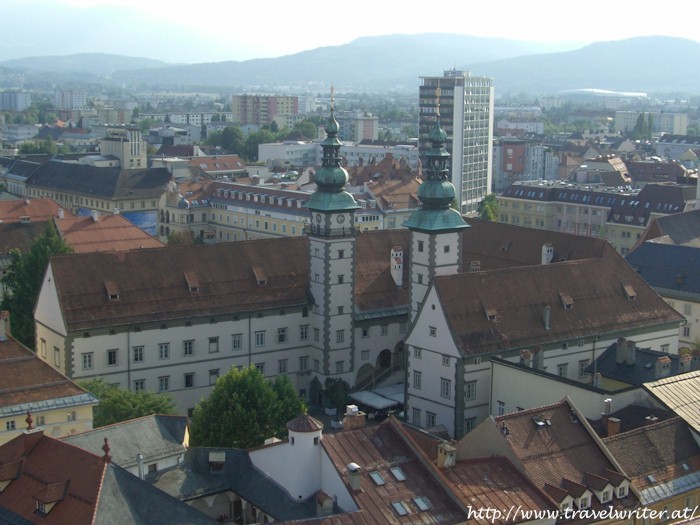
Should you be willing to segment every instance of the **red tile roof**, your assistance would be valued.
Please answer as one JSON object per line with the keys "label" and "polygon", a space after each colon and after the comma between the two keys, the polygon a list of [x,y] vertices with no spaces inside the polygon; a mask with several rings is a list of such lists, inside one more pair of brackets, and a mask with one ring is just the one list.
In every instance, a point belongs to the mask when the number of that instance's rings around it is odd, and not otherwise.
{"label": "red tile roof", "polygon": [[103,458],[73,446],[45,436],[40,430],[20,435],[0,448],[0,466],[22,462],[21,469],[0,495],[0,506],[32,522],[37,519],[37,501],[45,503],[58,502],[40,521],[48,525],[70,525],[90,524],[95,514],[106,465]]}
{"label": "red tile roof", "polygon": [[0,341],[0,375],[3,379],[0,389],[0,407],[10,407],[16,405],[57,399],[86,394],[87,392],[39,358],[36,354],[13,339],[8,337],[6,341]]}
{"label": "red tile roof", "polygon": [[0,220],[5,223],[21,221],[23,217],[28,217],[33,221],[39,222],[48,221],[57,216],[58,211],[61,207],[54,201],[50,199],[43,198],[39,199],[23,199],[0,201]]}
{"label": "red tile roof", "polygon": [[103,251],[116,251],[131,250],[143,248],[156,248],[165,246],[162,242],[147,233],[132,223],[123,216],[116,214],[100,215],[97,221],[90,217],[66,216],[54,219],[54,223],[65,242],[77,253]]}

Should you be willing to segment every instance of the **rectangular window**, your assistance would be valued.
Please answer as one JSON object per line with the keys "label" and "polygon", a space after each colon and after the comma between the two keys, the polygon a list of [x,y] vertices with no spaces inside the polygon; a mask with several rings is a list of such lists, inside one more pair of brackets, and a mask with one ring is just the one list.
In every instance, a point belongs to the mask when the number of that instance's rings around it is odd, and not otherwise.
{"label": "rectangular window", "polygon": [[41,349],[41,357],[45,359],[47,354],[46,353],[46,341],[45,339],[41,339],[40,343]]}
{"label": "rectangular window", "polygon": [[188,373],[184,374],[184,388],[190,388],[194,387],[194,373]]}
{"label": "rectangular window", "polygon": [[343,315],[344,313],[344,306],[339,306],[338,305],[337,310],[338,315]]}
{"label": "rectangular window", "polygon": [[417,359],[422,359],[422,349],[418,348],[415,348],[414,351],[414,357]]}
{"label": "rectangular window", "polygon": [[59,347],[54,347],[54,362],[55,366],[60,366],[60,350],[57,348]]}
{"label": "rectangular window", "polygon": [[278,361],[278,373],[281,374],[285,374],[287,373],[288,365],[288,361],[287,359],[283,359]]}
{"label": "rectangular window", "polygon": [[451,381],[447,379],[441,378],[440,390],[440,394],[442,398],[450,399],[451,397]]}
{"label": "rectangular window", "polygon": [[66,413],[66,420],[70,422],[72,421],[76,421],[77,419],[77,412],[75,411],[71,411]]}
{"label": "rectangular window", "polygon": [[255,346],[257,347],[261,347],[265,345],[265,332],[263,331],[256,331],[255,334]]}
{"label": "rectangular window", "polygon": [[365,338],[369,337],[369,328],[363,327],[362,330],[362,337]]}
{"label": "rectangular window", "polygon": [[159,359],[163,360],[168,359],[169,359],[169,343],[161,343],[157,346],[159,346]]}
{"label": "rectangular window", "polygon": [[107,366],[115,366],[118,364],[117,361],[117,350],[115,349],[111,349],[107,351]]}
{"label": "rectangular window", "polygon": [[369,360],[370,351],[368,350],[362,350],[361,353],[361,360]]}
{"label": "rectangular window", "polygon": [[144,362],[144,347],[142,346],[137,346],[132,348],[133,360],[134,363],[140,363]]}
{"label": "rectangular window", "polygon": [[308,339],[308,325],[303,325],[299,327],[299,337],[300,341],[307,341]]}
{"label": "rectangular window", "polygon": [[93,369],[93,353],[83,353],[82,356],[82,366],[83,370],[89,370]]}
{"label": "rectangular window", "polygon": [[12,421],[6,421],[6,430],[8,431],[17,429],[16,428],[16,424],[14,420],[10,420]]}
{"label": "rectangular window", "polygon": [[432,337],[436,337],[436,331],[437,331],[436,327],[431,327],[433,326],[429,327],[429,335]]}
{"label": "rectangular window", "polygon": [[417,244],[418,252],[423,252],[424,250],[424,242],[419,240]]}
{"label": "rectangular window", "polygon": [[589,364],[589,359],[584,359],[586,360],[581,360],[579,361],[578,374],[579,379],[586,379],[589,375],[586,371],[587,368]]}
{"label": "rectangular window", "polygon": [[497,401],[497,415],[499,416],[503,416],[505,413],[505,402],[501,401]]}
{"label": "rectangular window", "polygon": [[337,276],[337,283],[339,284],[343,284],[344,282],[344,276],[345,275],[341,274]]}
{"label": "rectangular window", "polygon": [[240,334],[233,334],[232,337],[232,348],[234,351],[243,349],[242,348],[242,334],[238,333]]}
{"label": "rectangular window", "polygon": [[422,373],[419,371],[414,371],[413,376],[413,387],[416,389],[421,389],[422,387]]}
{"label": "rectangular window", "polygon": [[476,418],[474,417],[472,418],[466,418],[464,421],[464,429],[465,433],[469,433],[470,432],[475,428],[476,424]]}
{"label": "rectangular window", "polygon": [[170,384],[169,383],[169,376],[162,376],[158,378],[159,380],[159,392],[165,392],[169,391]]}
{"label": "rectangular window", "polygon": [[477,381],[470,381],[465,383],[465,400],[469,401],[476,399]]}
{"label": "rectangular window", "polygon": [[255,366],[255,367],[264,377],[265,373],[265,363],[256,363]]}
{"label": "rectangular window", "polygon": [[336,331],[336,343],[344,343],[344,330],[341,329]]}
{"label": "rectangular window", "polygon": [[318,328],[314,328],[314,340],[315,342],[319,342],[320,338],[320,331]]}
{"label": "rectangular window", "polygon": [[215,385],[217,380],[219,376],[219,369],[212,369],[210,370],[209,371],[209,385]]}
{"label": "rectangular window", "polygon": [[564,363],[565,364],[561,364],[557,365],[557,373],[559,377],[564,377],[564,378],[568,377],[568,364]]}
{"label": "rectangular window", "polygon": [[183,341],[183,355],[186,357],[192,356],[194,353],[194,340],[185,340],[187,341]]}
{"label": "rectangular window", "polygon": [[426,412],[426,426],[427,428],[431,428],[436,426],[436,414],[431,412]]}
{"label": "rectangular window", "polygon": [[211,337],[208,339],[209,343],[209,353],[218,353],[219,351],[219,337]]}
{"label": "rectangular window", "polygon": [[406,333],[407,331],[407,323],[405,322],[401,322],[399,326],[399,332],[402,333]]}
{"label": "rectangular window", "polygon": [[145,380],[143,379],[133,380],[133,390],[137,392],[139,391],[143,391],[145,388]]}
{"label": "rectangular window", "polygon": [[344,361],[341,360],[336,362],[336,373],[343,373],[344,371]]}
{"label": "rectangular window", "polygon": [[316,359],[314,359],[313,362],[313,369],[315,372],[319,372],[320,370],[320,360]]}
{"label": "rectangular window", "polygon": [[285,328],[278,328],[278,333],[277,335],[278,339],[278,343],[286,343],[287,339],[287,329]]}
{"label": "rectangular window", "polygon": [[309,366],[309,357],[307,356],[300,356],[299,359],[299,370],[302,371],[308,370]]}
{"label": "rectangular window", "polygon": [[417,408],[413,408],[413,424],[420,426],[421,424],[421,410]]}
{"label": "rectangular window", "polygon": [[444,356],[443,354],[442,359],[442,365],[445,366],[449,367],[450,363],[450,359],[449,356]]}

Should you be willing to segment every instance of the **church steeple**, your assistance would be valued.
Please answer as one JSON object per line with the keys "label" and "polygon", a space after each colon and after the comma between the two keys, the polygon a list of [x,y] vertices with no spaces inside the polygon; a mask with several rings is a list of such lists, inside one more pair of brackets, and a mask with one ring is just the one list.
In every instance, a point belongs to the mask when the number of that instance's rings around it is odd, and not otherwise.
{"label": "church steeple", "polygon": [[437,120],[429,135],[431,146],[425,153],[426,160],[424,170],[426,177],[418,190],[418,197],[422,204],[421,208],[415,211],[404,225],[410,229],[430,232],[451,231],[468,227],[458,211],[450,207],[456,196],[454,185],[449,180],[449,170],[447,164],[450,155],[445,148],[447,137],[446,133],[440,124],[440,106],[439,102],[441,91],[439,86],[436,91],[436,106]]}
{"label": "church steeple", "polygon": [[[315,173],[314,178],[317,188],[307,203],[309,209],[323,213],[336,212],[348,212],[361,208],[350,194],[344,190],[349,178],[347,171],[341,166],[340,149],[342,144],[338,137],[339,125],[334,116],[334,90],[331,86],[331,112],[325,127],[327,137],[322,143],[323,154],[322,165]],[[315,219],[321,223],[316,214]]]}
{"label": "church steeple", "polygon": [[437,117],[435,125],[428,136],[432,146],[426,151],[424,166],[425,179],[418,189],[418,196],[422,204],[403,225],[411,229],[411,250],[410,281],[409,285],[411,320],[414,320],[421,305],[435,276],[455,274],[459,272],[461,267],[462,239],[461,231],[469,226],[464,220],[459,212],[451,207],[456,195],[455,189],[449,178],[448,160],[449,154],[444,147],[448,136],[440,125],[439,101],[441,92],[439,86],[436,91],[437,106]]}

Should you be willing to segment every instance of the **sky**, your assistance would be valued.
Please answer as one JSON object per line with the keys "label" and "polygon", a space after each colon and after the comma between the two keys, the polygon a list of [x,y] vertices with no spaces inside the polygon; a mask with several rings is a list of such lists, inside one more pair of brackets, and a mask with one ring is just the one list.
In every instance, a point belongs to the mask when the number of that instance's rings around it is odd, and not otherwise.
{"label": "sky", "polygon": [[[700,36],[695,26],[679,18],[673,23],[663,20],[637,2],[626,0],[609,1],[593,0],[580,4],[549,0],[502,0],[491,2],[472,2],[468,0],[443,0],[439,3],[356,0],[352,2],[315,1],[183,0],[2,0],[3,4],[19,6],[13,13],[15,18],[24,18],[23,10],[34,23],[45,14],[49,19],[44,24],[3,24],[3,29],[10,28],[10,37],[0,44],[0,59],[72,53],[78,44],[91,51],[140,56],[174,62],[205,62],[277,57],[320,47],[346,44],[359,37],[393,34],[412,34],[436,32],[552,43],[585,43],[655,35],[676,36],[698,41]],[[697,8],[674,1],[665,4],[665,12],[683,13]],[[52,32],[53,44],[42,44],[38,32],[32,34],[33,27]],[[101,28],[103,39],[95,27],[95,17],[109,25]],[[79,40],[84,35],[89,46]]]}

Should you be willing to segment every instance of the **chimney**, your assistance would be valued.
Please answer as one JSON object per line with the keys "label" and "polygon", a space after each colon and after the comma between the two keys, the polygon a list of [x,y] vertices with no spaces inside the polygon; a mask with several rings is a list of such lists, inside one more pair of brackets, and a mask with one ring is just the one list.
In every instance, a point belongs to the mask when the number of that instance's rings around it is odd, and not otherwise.
{"label": "chimney", "polygon": [[524,367],[532,368],[533,362],[532,353],[530,350],[524,349],[520,351],[521,363]]}
{"label": "chimney", "polygon": [[607,435],[608,437],[616,435],[620,433],[621,427],[621,419],[614,417],[608,417],[607,422]]}
{"label": "chimney", "polygon": [[403,281],[403,254],[402,247],[398,246],[394,246],[391,250],[391,275],[397,288],[402,287]]}
{"label": "chimney", "polygon": [[625,363],[627,359],[627,349],[626,340],[623,338],[618,338],[616,345],[616,363],[619,364]]}
{"label": "chimney", "polygon": [[671,371],[671,361],[670,357],[666,356],[658,357],[655,364],[655,379],[665,378],[669,376]]}
{"label": "chimney", "polygon": [[362,468],[356,463],[352,462],[347,465],[348,475],[348,483],[352,491],[359,491],[361,488],[361,480]]}
{"label": "chimney", "polygon": [[61,208],[59,208],[57,213],[58,217],[58,219],[63,219],[64,217],[64,210]]}
{"label": "chimney", "polygon": [[438,447],[437,468],[449,468],[455,465],[456,459],[456,448],[447,443],[441,443]]}
{"label": "chimney", "polygon": [[550,243],[545,243],[542,247],[542,251],[541,264],[545,265],[551,263],[553,259],[553,245]]}
{"label": "chimney", "polygon": [[358,409],[357,405],[347,405],[346,408],[345,416],[342,421],[344,430],[351,430],[364,427],[366,420],[366,414]]}
{"label": "chimney", "polygon": [[138,453],[136,457],[137,461],[138,471],[138,477],[142,480],[146,479],[145,478],[144,468],[143,455],[140,453]]}
{"label": "chimney", "polygon": [[118,208],[114,208],[113,211],[113,215],[119,215],[120,213],[120,209]]}
{"label": "chimney", "polygon": [[551,307],[547,304],[544,309],[544,326],[546,330],[550,330],[550,319]]}
{"label": "chimney", "polygon": [[628,365],[634,365],[636,361],[636,342],[629,340],[627,340],[626,361]]}
{"label": "chimney", "polygon": [[99,214],[97,210],[92,210],[91,215],[93,222],[95,222],[95,223],[99,221]]}
{"label": "chimney", "polygon": [[596,372],[594,375],[593,380],[593,386],[596,387],[600,387],[601,385],[602,376],[600,372]]}
{"label": "chimney", "polygon": [[544,353],[539,345],[532,348],[532,352],[533,358],[533,368],[541,371],[544,367]]}

